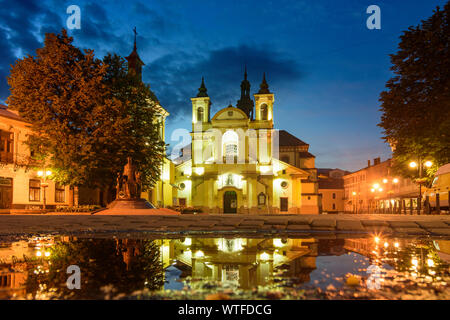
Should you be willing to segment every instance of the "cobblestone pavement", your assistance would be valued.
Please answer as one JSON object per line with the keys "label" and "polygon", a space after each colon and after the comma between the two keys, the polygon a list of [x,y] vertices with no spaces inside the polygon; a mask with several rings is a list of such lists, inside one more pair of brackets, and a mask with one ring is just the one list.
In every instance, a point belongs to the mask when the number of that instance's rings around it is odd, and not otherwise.
{"label": "cobblestone pavement", "polygon": [[327,215],[183,215],[126,215],[122,214],[108,215],[73,214],[29,214],[25,215],[0,215],[0,235],[11,235],[45,233],[83,233],[91,234],[114,233],[135,233],[146,234],[150,233],[183,234],[195,233],[220,234],[265,234],[284,233],[320,236],[333,234],[341,236],[368,234],[379,234],[395,236],[435,236],[450,237],[450,216],[384,215],[355,215],[349,214]]}

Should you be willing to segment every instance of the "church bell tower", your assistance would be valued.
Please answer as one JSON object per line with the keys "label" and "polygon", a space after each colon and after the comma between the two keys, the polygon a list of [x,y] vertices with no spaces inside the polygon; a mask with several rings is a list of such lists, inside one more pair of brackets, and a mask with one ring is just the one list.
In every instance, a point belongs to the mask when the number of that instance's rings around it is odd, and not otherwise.
{"label": "church bell tower", "polygon": [[254,95],[256,104],[255,116],[255,120],[258,121],[266,122],[268,128],[273,128],[273,114],[274,94],[269,91],[269,87],[266,80],[265,74],[264,72],[262,82],[260,85],[260,89],[257,94]]}
{"label": "church bell tower", "polygon": [[137,35],[136,28],[133,29],[134,33],[134,47],[132,52],[126,59],[128,62],[128,73],[136,76],[138,79],[142,81],[142,67],[144,64],[140,58],[137,52],[136,37]]}

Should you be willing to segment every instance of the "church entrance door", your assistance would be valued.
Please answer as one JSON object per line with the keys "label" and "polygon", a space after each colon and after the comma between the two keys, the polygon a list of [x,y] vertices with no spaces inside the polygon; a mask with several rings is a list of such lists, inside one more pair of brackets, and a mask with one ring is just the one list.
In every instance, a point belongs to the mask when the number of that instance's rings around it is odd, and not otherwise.
{"label": "church entrance door", "polygon": [[235,191],[226,191],[224,194],[224,213],[229,214],[236,214],[237,212],[237,195]]}

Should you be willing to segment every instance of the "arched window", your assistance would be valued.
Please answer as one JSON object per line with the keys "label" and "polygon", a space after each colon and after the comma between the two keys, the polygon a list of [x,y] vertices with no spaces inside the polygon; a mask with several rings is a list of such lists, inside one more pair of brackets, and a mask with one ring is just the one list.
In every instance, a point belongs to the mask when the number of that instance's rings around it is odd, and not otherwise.
{"label": "arched window", "polygon": [[224,133],[224,134],[222,138],[223,152],[225,157],[233,157],[238,155],[238,143],[239,139],[238,135],[235,131],[229,130]]}
{"label": "arched window", "polygon": [[199,107],[197,110],[197,121],[199,122],[203,122],[203,115],[204,111],[202,107]]}
{"label": "arched window", "polygon": [[261,120],[268,120],[268,108],[267,104],[262,104],[260,107],[260,112]]}
{"label": "arched window", "polygon": [[258,196],[258,205],[265,205],[266,203],[266,196],[265,194],[261,192]]}

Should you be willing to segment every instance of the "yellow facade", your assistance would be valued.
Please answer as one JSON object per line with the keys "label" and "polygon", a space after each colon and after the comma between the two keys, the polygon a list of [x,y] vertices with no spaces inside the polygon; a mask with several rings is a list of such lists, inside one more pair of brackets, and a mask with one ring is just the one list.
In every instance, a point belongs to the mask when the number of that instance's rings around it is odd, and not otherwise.
{"label": "yellow facade", "polygon": [[60,205],[69,205],[73,200],[73,190],[70,190],[69,186],[57,186],[51,179],[51,175],[45,178],[38,175],[39,171],[45,172],[49,170],[48,168],[35,168],[31,162],[29,149],[25,142],[28,136],[31,132],[30,125],[20,118],[16,112],[8,109],[4,106],[0,106],[0,133],[1,137],[0,142],[0,211],[6,213],[13,211],[30,210],[42,209],[44,205],[44,194],[45,200],[46,208],[54,208]]}
{"label": "yellow facade", "polygon": [[[175,181],[178,205],[188,207],[194,207],[206,213],[270,214],[277,213],[319,213],[319,199],[314,164],[314,156],[310,155],[297,163],[288,163],[280,160],[280,153],[287,148],[280,141],[280,132],[274,129],[273,109],[274,105],[274,95],[267,90],[254,95],[255,107],[255,119],[240,108],[231,106],[221,109],[211,119],[210,110],[210,100],[203,82],[198,96],[191,99],[192,103],[191,159],[183,162],[175,167]],[[304,153],[294,145],[291,151],[297,154]],[[308,144],[304,144],[307,152]]]}

